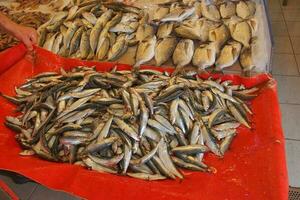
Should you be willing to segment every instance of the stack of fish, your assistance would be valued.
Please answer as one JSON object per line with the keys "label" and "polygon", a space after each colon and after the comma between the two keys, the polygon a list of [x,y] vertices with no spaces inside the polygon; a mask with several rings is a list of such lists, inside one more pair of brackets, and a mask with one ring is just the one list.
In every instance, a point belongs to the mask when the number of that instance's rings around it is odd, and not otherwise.
{"label": "stack of fish", "polygon": [[66,11],[59,12],[48,22],[39,28],[40,38],[39,45],[62,56],[89,59],[115,61],[127,52],[128,47],[136,45],[135,66],[139,66],[154,59],[157,66],[161,66],[172,58],[174,66],[178,67],[178,73],[185,65],[192,64],[202,71],[211,66],[215,66],[214,70],[219,71],[234,64],[239,58],[243,70],[247,75],[254,68],[252,44],[257,28],[257,23],[254,17],[256,9],[256,3],[250,0],[244,1],[220,1],[205,0],[201,1],[186,1],[167,4],[159,4],[153,15],[149,19],[147,10],[119,3],[101,3],[97,1],[89,1],[73,6]]}
{"label": "stack of fish", "polygon": [[[66,57],[75,57],[83,59],[95,59],[100,60],[107,59],[111,61],[115,60],[126,52],[128,46],[136,44],[135,35],[131,34],[135,32],[139,24],[140,15],[136,14],[141,11],[137,8],[128,6],[124,7],[120,7],[108,4],[105,7],[96,1],[84,2],[77,6],[77,5],[70,8],[68,12],[64,11],[59,12],[55,15],[46,23],[40,27],[38,31],[40,35],[39,41],[39,45],[47,49]],[[115,9],[106,8],[110,6]]]}
{"label": "stack of fish", "polygon": [[58,162],[68,162],[82,165],[97,171],[124,175],[147,180],[157,180],[169,178],[184,178],[178,168],[207,172],[211,172],[213,168],[204,163],[204,155],[210,152],[222,158],[237,133],[237,128],[241,125],[251,128],[248,115],[252,113],[246,101],[256,97],[258,88],[247,89],[242,85],[233,85],[230,80],[225,81],[209,79],[203,80],[195,76],[176,76],[172,77],[167,73],[147,69],[139,70],[137,75],[131,71],[118,71],[114,68],[111,72],[97,72],[94,68],[79,66],[67,72],[62,69],[60,74],[53,72],[47,72],[36,75],[16,89],[16,96],[12,97],[2,94],[1,95],[18,106],[17,110],[22,114],[16,117],[6,116],[6,126],[17,132],[16,138],[25,150],[19,154],[24,155],[35,155],[48,160]]}

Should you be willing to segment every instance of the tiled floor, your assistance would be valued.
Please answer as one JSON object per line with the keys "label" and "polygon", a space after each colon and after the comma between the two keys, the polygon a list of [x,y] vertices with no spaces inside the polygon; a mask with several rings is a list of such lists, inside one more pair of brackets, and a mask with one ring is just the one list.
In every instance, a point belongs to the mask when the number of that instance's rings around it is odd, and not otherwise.
{"label": "tiled floor", "polygon": [[300,4],[299,0],[288,0],[288,6],[281,6],[281,0],[269,0],[269,7],[272,30],[274,35],[275,45],[273,59],[273,74],[278,83],[279,98],[282,115],[282,125],[284,130],[286,141],[286,150],[288,166],[289,180],[291,186],[300,187],[300,130],[299,126],[300,118],[300,74],[299,76],[300,68]]}
{"label": "tiled floor", "polygon": [[[299,0],[288,0],[288,5],[285,7],[281,6],[281,0],[268,0],[269,5],[270,17],[275,43],[273,58],[273,74],[278,83],[279,98],[282,115],[282,125],[284,130],[286,141],[286,150],[288,166],[289,180],[291,186],[300,187],[300,130],[299,126],[300,118],[300,40],[300,4]],[[13,190],[17,194],[24,199],[46,199],[44,200],[59,199],[63,200],[70,199],[78,199],[62,192],[55,192],[47,188],[32,182],[21,184],[15,184],[10,177],[0,171],[0,179],[5,181]],[[4,199],[6,194],[0,192],[0,199]]]}

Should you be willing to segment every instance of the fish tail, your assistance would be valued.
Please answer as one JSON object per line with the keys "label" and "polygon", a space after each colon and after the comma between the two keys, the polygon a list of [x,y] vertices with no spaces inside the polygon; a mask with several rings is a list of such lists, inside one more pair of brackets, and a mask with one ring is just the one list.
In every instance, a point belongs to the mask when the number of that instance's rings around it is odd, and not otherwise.
{"label": "fish tail", "polygon": [[183,71],[183,66],[176,66],[176,67],[171,76],[172,77],[173,77],[182,73]]}
{"label": "fish tail", "polygon": [[132,71],[134,74],[138,74],[138,73],[140,69],[140,63],[139,62],[135,63],[132,67]]}

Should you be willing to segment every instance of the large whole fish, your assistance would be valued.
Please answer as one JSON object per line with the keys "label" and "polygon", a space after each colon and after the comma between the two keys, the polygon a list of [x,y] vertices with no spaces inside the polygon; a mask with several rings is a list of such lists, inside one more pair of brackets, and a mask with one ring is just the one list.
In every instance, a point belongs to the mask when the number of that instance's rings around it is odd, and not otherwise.
{"label": "large whole fish", "polygon": [[195,54],[194,52],[192,63],[193,61],[193,65],[197,66],[200,71],[203,70],[204,70],[208,67],[212,66],[215,62],[217,53],[217,44],[213,42],[210,42],[212,43],[200,45],[197,49],[196,47]]}
{"label": "large whole fish", "polygon": [[176,47],[173,54],[173,62],[176,67],[174,74],[180,73],[183,67],[187,65],[191,62],[194,52],[194,44],[192,40],[188,39],[184,39],[180,40],[176,46]]}
{"label": "large whole fish", "polygon": [[154,57],[155,53],[156,37],[157,36],[153,36],[149,38],[147,38],[143,41],[139,43],[136,54],[136,59],[135,57],[136,62],[134,66],[136,68],[137,68],[142,64],[150,60]]}
{"label": "large whole fish", "polygon": [[225,68],[228,67],[232,66],[237,60],[240,54],[240,53],[242,46],[239,42],[233,41],[231,41],[223,47],[218,58],[217,59],[215,65],[216,63],[216,70],[219,71],[220,71]]}
{"label": "large whole fish", "polygon": [[155,57],[156,65],[159,66],[160,66],[168,60],[172,55],[176,46],[176,44],[177,42],[175,37],[168,37],[162,39],[157,42],[155,50]]}

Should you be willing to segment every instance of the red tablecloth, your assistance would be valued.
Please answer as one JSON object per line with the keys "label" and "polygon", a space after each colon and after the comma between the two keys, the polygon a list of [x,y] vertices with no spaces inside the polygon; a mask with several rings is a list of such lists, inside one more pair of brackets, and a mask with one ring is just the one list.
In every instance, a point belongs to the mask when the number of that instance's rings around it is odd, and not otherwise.
{"label": "red tablecloth", "polygon": [[[151,199],[251,199],[259,200],[272,199],[286,200],[288,196],[288,182],[285,156],[284,139],[282,131],[279,106],[275,81],[268,74],[264,74],[250,78],[243,78],[239,76],[229,75],[220,76],[223,80],[230,79],[239,84],[243,84],[249,87],[260,84],[265,83],[258,97],[253,100],[252,107],[254,114],[252,121],[252,130],[241,127],[229,150],[222,160],[212,155],[205,156],[205,161],[217,169],[217,174],[211,174],[198,172],[184,171],[186,178],[182,181],[169,180],[157,182],[149,182],[127,177],[118,176],[91,171],[78,166],[67,164],[55,163],[42,160],[36,157],[22,157],[18,155],[20,148],[14,137],[15,133],[4,126],[3,122],[6,115],[12,115],[14,106],[1,98],[0,103],[0,169],[10,170],[24,175],[50,188],[61,190],[89,199],[136,199],[140,198]],[[80,65],[96,66],[98,70],[108,70],[115,64],[96,62],[87,62],[74,59],[65,59],[40,48],[36,48],[36,59],[34,63],[25,57],[25,49],[23,45],[18,45],[0,54],[0,91],[9,95],[14,95],[14,87],[24,82],[26,78],[44,71],[58,71],[61,66],[66,69]],[[128,65],[117,65],[121,69],[129,69]],[[171,70],[164,68],[154,68],[160,70]]]}

